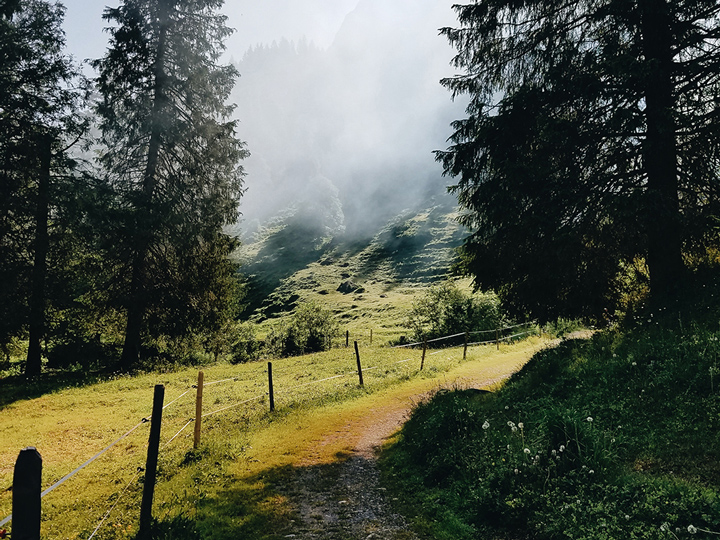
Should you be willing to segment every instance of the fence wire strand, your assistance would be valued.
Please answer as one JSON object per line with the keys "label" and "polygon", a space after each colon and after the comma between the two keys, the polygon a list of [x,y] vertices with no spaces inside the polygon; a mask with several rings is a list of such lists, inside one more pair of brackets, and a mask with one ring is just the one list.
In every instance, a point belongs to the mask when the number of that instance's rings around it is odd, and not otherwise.
{"label": "fence wire strand", "polygon": [[[41,498],[48,494],[74,476],[120,442],[129,436],[142,425],[151,421],[151,415],[141,421],[116,440],[75,469],[56,482],[41,493]],[[450,339],[466,335],[498,332],[538,323],[536,320],[496,329],[459,333],[421,342],[399,345],[391,348],[406,348]],[[138,467],[138,470],[130,481],[119,494],[116,500],[100,521],[87,540],[92,539],[99,530],[120,501],[122,497],[139,476],[142,469]],[[202,415],[202,419],[230,409],[264,398],[266,394],[262,394],[216,410]],[[287,390],[293,390],[319,383],[356,374],[356,370],[341,374],[305,383],[287,388]],[[508,340],[530,334],[530,330],[508,336],[504,336],[497,339],[463,344],[467,346],[484,345]],[[192,418],[162,446],[164,448],[174,441],[195,419]],[[204,387],[210,386],[227,382],[239,382],[238,376],[204,383]],[[163,410],[171,406],[193,390],[197,385],[193,385],[172,401],[163,406]],[[12,520],[12,513],[0,522],[0,527]],[[380,369],[380,365],[362,369],[363,372]],[[412,359],[405,359],[391,364],[395,365],[412,361]],[[444,351],[436,351],[428,354],[432,355],[439,354]],[[253,382],[251,379],[243,382]],[[456,348],[464,345],[458,345]]]}

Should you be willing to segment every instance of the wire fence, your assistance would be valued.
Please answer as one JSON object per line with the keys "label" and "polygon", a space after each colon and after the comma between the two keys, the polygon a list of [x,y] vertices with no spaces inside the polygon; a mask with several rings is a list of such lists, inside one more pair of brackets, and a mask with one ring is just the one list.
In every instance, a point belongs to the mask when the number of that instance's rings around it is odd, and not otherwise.
{"label": "wire fence", "polygon": [[[394,349],[415,347],[423,344],[422,369],[425,358],[425,348],[429,344],[433,344],[464,337],[464,343],[429,353],[434,356],[452,348],[473,346],[501,343],[535,333],[536,320],[524,323],[490,330],[463,332],[419,342],[395,346]],[[58,480],[40,493],[41,499],[71,479],[78,473],[92,464],[121,442],[129,437],[145,424],[150,424],[152,419],[151,415],[141,419],[123,434],[76,468]],[[356,376],[360,371],[360,380],[362,385],[362,373],[380,370],[383,366],[361,367],[358,353],[358,371],[349,371],[297,384],[291,385],[287,379],[283,381],[283,390],[287,393],[330,381]],[[100,531],[112,513],[137,481],[143,471],[139,466],[136,472],[120,491],[113,494],[110,498],[116,496],[111,506],[104,512],[88,538],[90,540]],[[264,400],[268,395],[267,390],[255,395],[201,414],[201,418],[204,419],[235,408]],[[202,383],[203,388],[232,383],[249,383],[258,386],[258,375],[267,375],[271,367],[267,370],[263,369],[253,373],[253,378],[231,377]],[[186,416],[186,422],[163,444],[162,449],[169,447],[191,425],[197,420]],[[193,385],[162,407],[163,411],[177,405],[198,386]],[[485,334],[495,332],[495,339],[469,343],[469,336]],[[289,368],[274,372],[279,375],[290,375],[292,379],[297,380],[304,376]],[[386,364],[385,369],[411,362],[413,357]],[[503,335],[506,331],[527,326],[527,330],[509,335]],[[0,528],[12,520],[12,513],[0,521]]]}

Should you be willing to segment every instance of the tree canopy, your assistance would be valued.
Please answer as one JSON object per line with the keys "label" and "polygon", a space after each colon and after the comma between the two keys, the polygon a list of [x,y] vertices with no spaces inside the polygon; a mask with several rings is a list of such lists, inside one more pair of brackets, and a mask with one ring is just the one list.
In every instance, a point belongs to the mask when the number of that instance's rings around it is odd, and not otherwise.
{"label": "tree canopy", "polygon": [[599,315],[603,308],[617,306],[620,283],[631,269],[648,268],[651,296],[658,305],[666,305],[684,274],[684,261],[705,257],[708,247],[717,244],[720,131],[718,100],[720,93],[720,7],[714,0],[584,0],[576,1],[558,0],[487,0],[456,6],[460,27],[441,29],[458,51],[453,63],[462,73],[441,82],[455,95],[468,94],[467,118],[455,122],[450,148],[437,154],[447,174],[458,178],[452,188],[465,212],[461,219],[472,231],[463,248],[463,268],[475,277],[477,286],[496,289],[510,309],[549,318],[559,315]]}
{"label": "tree canopy", "polygon": [[62,293],[62,287],[48,287],[66,269],[62,246],[68,242],[74,206],[81,184],[73,172],[75,163],[69,156],[69,150],[86,131],[87,121],[80,112],[84,102],[84,82],[71,60],[63,51],[64,34],[61,28],[64,10],[60,3],[41,0],[21,0],[4,3],[0,13],[0,181],[0,342],[0,347],[6,348],[12,338],[30,332],[26,374],[39,374],[41,367],[40,340],[46,336],[45,311]]}
{"label": "tree canopy", "polygon": [[[235,245],[222,231],[222,226],[236,221],[238,200],[242,192],[240,160],[246,155],[243,144],[234,137],[235,121],[228,119],[233,108],[225,104],[237,74],[235,68],[218,63],[230,31],[225,25],[225,17],[218,13],[222,0],[125,0],[118,8],[107,8],[104,18],[115,22],[107,54],[93,64],[99,71],[98,88],[102,98],[97,111],[100,118],[102,154],[100,158],[108,184],[115,195],[111,234],[113,259],[117,260],[115,290],[128,316],[121,364],[127,367],[136,362],[145,336],[177,335],[219,319],[206,313],[224,306],[225,292],[217,292],[233,269],[222,263]],[[218,264],[200,264],[209,257]]]}

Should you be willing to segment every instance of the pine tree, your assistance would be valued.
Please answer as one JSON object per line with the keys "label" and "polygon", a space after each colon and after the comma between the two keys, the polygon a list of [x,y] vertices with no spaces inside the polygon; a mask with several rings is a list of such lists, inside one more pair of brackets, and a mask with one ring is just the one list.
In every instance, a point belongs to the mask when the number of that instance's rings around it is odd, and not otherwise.
{"label": "pine tree", "polygon": [[464,265],[481,287],[496,288],[518,313],[531,311],[543,317],[563,315],[596,315],[617,300],[622,274],[645,263],[649,272],[651,296],[657,306],[668,305],[684,275],[683,257],[693,250],[702,251],[717,240],[712,223],[718,214],[720,127],[717,95],[720,88],[720,53],[716,45],[720,24],[720,5],[710,0],[640,0],[632,2],[617,0],[532,0],[520,3],[503,0],[489,0],[456,7],[461,27],[442,30],[459,52],[453,62],[463,73],[442,82],[456,95],[469,94],[468,118],[455,122],[451,148],[437,154],[448,174],[459,178],[452,188],[466,212],[462,220],[473,230],[464,247]]}
{"label": "pine tree", "polygon": [[0,132],[0,257],[3,261],[0,271],[0,342],[4,347],[12,337],[20,336],[27,328],[29,343],[25,374],[31,376],[39,374],[41,369],[41,341],[46,331],[46,309],[48,302],[47,275],[56,268],[48,266],[55,223],[62,218],[60,191],[55,185],[58,175],[67,176],[74,166],[67,152],[85,131],[86,123],[78,114],[83,102],[82,80],[69,57],[63,54],[64,36],[61,26],[64,10],[60,3],[41,0],[20,0],[3,4],[0,14]]}
{"label": "pine tree", "polygon": [[[234,137],[235,122],[228,119],[233,108],[225,104],[237,74],[233,67],[219,65],[224,40],[230,32],[218,10],[223,2],[219,0],[126,0],[117,8],[107,9],[104,18],[118,25],[111,29],[110,47],[106,55],[93,63],[100,73],[97,82],[102,99],[99,106],[102,154],[100,159],[110,186],[116,195],[116,227],[112,235],[114,256],[125,263],[119,276],[127,319],[121,365],[130,368],[138,359],[144,337],[158,335],[161,331],[157,319],[172,315],[165,296],[158,293],[169,283],[180,283],[182,276],[172,275],[183,266],[177,263],[200,253],[218,253],[212,245],[228,245],[221,227],[236,220],[238,200],[242,191],[242,171],[238,164],[245,155],[244,145]],[[182,296],[189,310],[200,291],[175,290],[174,300]],[[213,285],[199,276],[195,282],[201,290]],[[218,305],[207,309],[223,309]]]}

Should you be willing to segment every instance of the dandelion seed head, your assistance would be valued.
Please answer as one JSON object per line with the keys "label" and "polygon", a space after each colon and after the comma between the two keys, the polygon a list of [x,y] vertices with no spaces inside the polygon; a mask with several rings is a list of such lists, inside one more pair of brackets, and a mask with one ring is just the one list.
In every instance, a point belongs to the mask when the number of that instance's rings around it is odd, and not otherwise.
{"label": "dandelion seed head", "polygon": [[482,429],[485,430],[487,430],[490,426],[489,422],[486,419],[485,421],[482,425]]}
{"label": "dandelion seed head", "polygon": [[530,454],[531,452],[529,448],[525,448],[524,451],[525,454]]}
{"label": "dandelion seed head", "polygon": [[696,527],[691,524],[687,526],[687,529],[688,533],[692,534],[696,534],[698,530]]}

